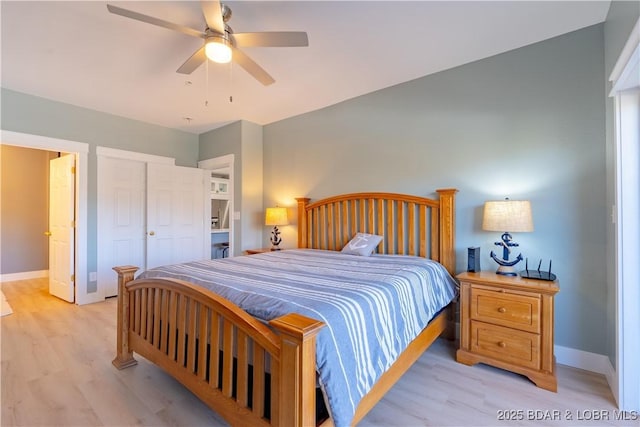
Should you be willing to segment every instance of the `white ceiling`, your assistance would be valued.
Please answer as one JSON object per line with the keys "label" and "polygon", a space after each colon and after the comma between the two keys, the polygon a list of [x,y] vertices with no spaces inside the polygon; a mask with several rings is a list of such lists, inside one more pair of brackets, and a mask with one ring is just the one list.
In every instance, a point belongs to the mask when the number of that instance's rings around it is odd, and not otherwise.
{"label": "white ceiling", "polygon": [[[304,31],[308,33],[310,46],[302,48],[248,48],[242,49],[275,78],[276,83],[265,88],[238,66],[213,64],[202,66],[189,76],[176,73],[176,69],[201,45],[202,41],[183,34],[109,13],[103,1],[3,1],[1,5],[2,65],[1,84],[5,88],[133,119],[199,134],[241,118],[263,125],[328,106],[344,100],[533,43],[604,21],[610,1],[411,1],[407,2],[393,1],[228,1],[234,15],[229,23],[235,32],[272,31]],[[111,4],[203,31],[205,26],[199,2],[175,1],[170,2],[130,1]]]}

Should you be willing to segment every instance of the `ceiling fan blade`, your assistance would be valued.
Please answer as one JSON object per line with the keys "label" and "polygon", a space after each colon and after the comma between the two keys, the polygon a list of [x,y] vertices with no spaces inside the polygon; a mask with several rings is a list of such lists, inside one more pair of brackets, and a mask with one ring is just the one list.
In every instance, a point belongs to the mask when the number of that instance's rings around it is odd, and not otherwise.
{"label": "ceiling fan blade", "polygon": [[205,47],[203,46],[194,53],[177,71],[178,73],[185,74],[190,74],[198,68],[206,60]]}
{"label": "ceiling fan blade", "polygon": [[204,38],[205,36],[204,32],[199,31],[157,18],[142,14],[115,6],[107,3],[107,8],[111,13],[140,21],[173,30],[181,32],[187,35],[200,38]]}
{"label": "ceiling fan blade", "polygon": [[288,32],[262,32],[240,33],[234,33],[233,36],[238,46],[247,47],[304,47],[309,46],[307,32],[296,32],[290,31]]}
{"label": "ceiling fan blade", "polygon": [[248,56],[238,49],[232,46],[233,55],[232,56],[234,62],[235,62],[247,71],[251,75],[256,79],[266,86],[273,84],[275,81],[267,72]]}
{"label": "ceiling fan blade", "polygon": [[206,0],[202,0],[201,4],[203,12],[208,28],[218,33],[223,34],[225,33],[225,27],[223,19],[221,2],[217,0],[213,1]]}

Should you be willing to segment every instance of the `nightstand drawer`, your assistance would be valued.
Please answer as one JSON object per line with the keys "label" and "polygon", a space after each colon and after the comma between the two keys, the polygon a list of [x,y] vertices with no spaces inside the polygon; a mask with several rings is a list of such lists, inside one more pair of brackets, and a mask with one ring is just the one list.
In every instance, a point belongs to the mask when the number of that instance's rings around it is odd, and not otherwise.
{"label": "nightstand drawer", "polygon": [[540,298],[535,296],[530,296],[508,292],[502,292],[474,287],[471,288],[471,310],[470,315],[472,319],[534,333],[540,333]]}
{"label": "nightstand drawer", "polygon": [[540,369],[540,335],[519,331],[503,327],[476,321],[471,321],[471,350],[475,353],[533,369]]}

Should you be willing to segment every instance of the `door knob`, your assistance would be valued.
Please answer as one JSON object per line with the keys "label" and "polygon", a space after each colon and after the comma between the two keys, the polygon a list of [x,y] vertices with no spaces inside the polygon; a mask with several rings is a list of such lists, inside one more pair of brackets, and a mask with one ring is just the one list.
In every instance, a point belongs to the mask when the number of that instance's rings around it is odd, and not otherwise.
{"label": "door knob", "polygon": [[155,232],[154,231],[150,231],[149,234],[150,236],[154,236],[155,234]]}
{"label": "door knob", "polygon": [[44,235],[49,237],[50,236],[53,234],[49,231],[45,231],[44,234]]}

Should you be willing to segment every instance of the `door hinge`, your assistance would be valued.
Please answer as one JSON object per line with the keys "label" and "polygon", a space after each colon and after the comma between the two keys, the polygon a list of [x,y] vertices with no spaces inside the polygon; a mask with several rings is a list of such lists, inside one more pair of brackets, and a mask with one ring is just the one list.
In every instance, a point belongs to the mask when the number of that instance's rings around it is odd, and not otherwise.
{"label": "door hinge", "polygon": [[76,168],[77,167],[73,166],[71,168],[71,173],[74,174],[76,173]]}
{"label": "door hinge", "polygon": [[75,220],[71,220],[70,225],[70,227],[75,228],[76,226],[76,222]]}
{"label": "door hinge", "polygon": [[70,278],[71,282],[75,282],[75,274],[72,274]]}

